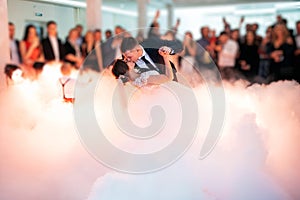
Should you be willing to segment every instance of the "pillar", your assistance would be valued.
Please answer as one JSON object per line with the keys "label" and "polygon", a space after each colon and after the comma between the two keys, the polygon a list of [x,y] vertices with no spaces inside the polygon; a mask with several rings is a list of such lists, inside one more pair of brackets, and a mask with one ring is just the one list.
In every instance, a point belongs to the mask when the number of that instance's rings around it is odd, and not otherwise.
{"label": "pillar", "polygon": [[143,28],[147,27],[147,6],[148,0],[137,0],[138,10],[138,25],[137,27],[142,35],[145,36],[144,29],[140,29]]}
{"label": "pillar", "polygon": [[[87,30],[91,30],[100,29],[102,28],[102,0],[86,0],[86,16]],[[98,66],[101,72],[103,69],[103,62],[101,46],[96,46],[95,49],[95,54],[96,52]]]}
{"label": "pillar", "polygon": [[167,24],[168,22],[168,28],[170,29],[174,26],[173,22],[174,24],[173,20],[174,22],[174,8],[172,4],[168,4],[166,5],[167,9],[167,13],[168,19]]}
{"label": "pillar", "polygon": [[9,43],[8,24],[8,17],[7,0],[0,0],[0,16],[1,18],[0,23],[0,27],[2,27],[0,33],[0,42],[1,46],[0,51],[0,90],[7,86],[6,85],[4,70],[6,63],[8,63],[10,59],[9,52]]}
{"label": "pillar", "polygon": [[86,0],[86,15],[87,29],[90,30],[101,29],[102,25],[102,0]]}

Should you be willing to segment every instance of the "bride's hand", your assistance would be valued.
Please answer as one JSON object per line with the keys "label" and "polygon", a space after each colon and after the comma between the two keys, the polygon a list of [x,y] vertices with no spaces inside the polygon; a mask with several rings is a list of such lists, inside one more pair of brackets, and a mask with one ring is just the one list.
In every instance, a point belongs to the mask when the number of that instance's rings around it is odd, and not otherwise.
{"label": "bride's hand", "polygon": [[170,48],[166,46],[162,46],[164,47],[160,47],[158,51],[161,56],[166,57],[171,53],[171,48]]}

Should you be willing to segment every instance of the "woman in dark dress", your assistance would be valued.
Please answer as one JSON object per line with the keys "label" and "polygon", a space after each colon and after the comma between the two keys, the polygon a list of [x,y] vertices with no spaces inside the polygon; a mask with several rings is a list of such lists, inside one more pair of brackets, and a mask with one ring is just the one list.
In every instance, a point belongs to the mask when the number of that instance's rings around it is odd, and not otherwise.
{"label": "woman in dark dress", "polygon": [[271,64],[270,69],[274,76],[274,80],[280,80],[291,79],[293,76],[294,71],[293,64],[294,49],[292,37],[290,35],[288,30],[284,24],[278,24],[274,27],[272,37],[272,43],[270,47],[270,52]]}
{"label": "woman in dark dress", "polygon": [[254,77],[258,74],[259,61],[258,46],[255,42],[255,35],[253,31],[248,31],[246,34],[245,42],[241,44],[240,55],[240,69],[241,71],[249,81],[253,81]]}
{"label": "woman in dark dress", "polygon": [[83,61],[83,56],[82,58],[80,47],[77,42],[78,36],[79,36],[78,33],[77,29],[74,28],[69,31],[68,37],[65,44],[64,43],[65,53],[65,62],[71,63],[74,67],[78,69],[81,65]]}

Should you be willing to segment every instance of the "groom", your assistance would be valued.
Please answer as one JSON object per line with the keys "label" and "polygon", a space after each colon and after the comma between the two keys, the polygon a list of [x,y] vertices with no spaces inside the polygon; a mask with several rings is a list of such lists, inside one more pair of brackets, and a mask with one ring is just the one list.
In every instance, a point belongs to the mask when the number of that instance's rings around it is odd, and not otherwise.
{"label": "groom", "polygon": [[[140,73],[144,71],[154,70],[161,74],[165,74],[165,65],[163,57],[158,53],[159,49],[166,52],[171,55],[182,51],[182,44],[179,42],[168,41],[162,40],[158,40],[148,45],[144,43],[140,44],[138,42],[134,37],[128,37],[123,39],[120,47],[123,57],[128,61],[135,63],[135,69]],[[171,61],[170,63],[172,67],[174,77],[173,81],[177,81],[176,73],[176,69],[173,63]]]}

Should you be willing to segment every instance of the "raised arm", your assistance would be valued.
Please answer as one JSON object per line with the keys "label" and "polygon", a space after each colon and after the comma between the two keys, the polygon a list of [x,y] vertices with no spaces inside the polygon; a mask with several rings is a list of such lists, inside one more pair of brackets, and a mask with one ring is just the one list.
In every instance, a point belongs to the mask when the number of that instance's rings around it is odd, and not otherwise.
{"label": "raised arm", "polygon": [[147,80],[147,84],[161,84],[167,82],[172,81],[174,77],[173,75],[173,71],[169,58],[170,54],[169,53],[169,48],[167,47],[162,47],[158,50],[159,52],[159,54],[163,57],[165,65],[165,74],[155,75],[151,75]]}
{"label": "raised arm", "polygon": [[157,23],[160,15],[160,11],[158,10],[157,10],[154,18],[153,19],[152,23]]}
{"label": "raised arm", "polygon": [[183,50],[183,46],[181,41],[177,40],[171,41],[167,40],[163,40],[159,38],[154,38],[151,40],[146,40],[140,44],[145,48],[149,48],[158,49],[163,46],[167,46],[167,47],[171,48],[171,50],[170,54],[173,55],[177,53],[179,53]]}

